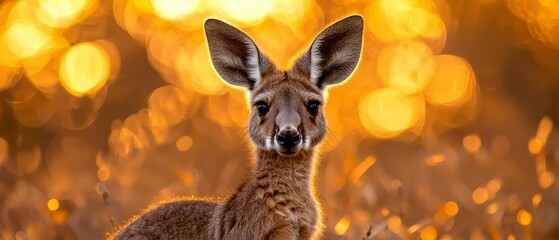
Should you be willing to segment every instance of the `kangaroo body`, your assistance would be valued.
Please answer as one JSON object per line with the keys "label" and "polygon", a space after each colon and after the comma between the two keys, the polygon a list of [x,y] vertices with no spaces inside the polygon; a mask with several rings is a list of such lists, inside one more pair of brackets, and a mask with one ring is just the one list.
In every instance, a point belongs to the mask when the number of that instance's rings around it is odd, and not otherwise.
{"label": "kangaroo body", "polygon": [[154,239],[214,239],[208,228],[212,219],[212,215],[218,204],[214,202],[193,200],[177,201],[165,204],[154,209],[140,216],[115,236],[115,239],[137,239],[141,240]]}
{"label": "kangaroo body", "polygon": [[117,239],[266,239],[310,239],[319,227],[320,219],[317,204],[310,189],[312,165],[312,153],[308,152],[295,157],[287,158],[271,153],[261,153],[256,155],[262,158],[245,182],[241,184],[229,198],[222,202],[215,202],[195,200],[176,201],[162,205],[141,216],[119,233]]}
{"label": "kangaroo body", "polygon": [[349,77],[357,65],[361,50],[363,23],[361,16],[351,16],[332,25],[319,34],[309,49],[294,64],[290,70],[280,70],[261,52],[247,35],[230,25],[211,18],[204,23],[213,64],[220,76],[228,83],[246,88],[250,91],[251,113],[249,127],[250,138],[255,146],[255,160],[249,175],[227,199],[218,202],[195,200],[176,201],[162,205],[138,217],[114,235],[115,239],[291,239],[319,239],[322,228],[318,203],[315,199],[312,180],[316,147],[326,135],[326,124],[322,107],[325,101],[323,94],[326,86],[342,82]]}

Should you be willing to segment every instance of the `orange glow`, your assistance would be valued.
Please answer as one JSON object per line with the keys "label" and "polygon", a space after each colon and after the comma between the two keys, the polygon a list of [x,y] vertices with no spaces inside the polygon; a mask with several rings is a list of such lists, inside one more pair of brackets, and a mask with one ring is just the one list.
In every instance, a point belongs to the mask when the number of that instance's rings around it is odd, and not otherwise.
{"label": "orange glow", "polygon": [[0,92],[3,90],[10,88],[19,80],[17,76],[17,74],[16,70],[4,67],[0,65]]}
{"label": "orange glow", "polygon": [[501,188],[501,180],[497,179],[491,179],[486,185],[486,189],[488,193],[489,197],[489,199],[493,199],[498,193]]}
{"label": "orange glow", "polygon": [[193,141],[191,137],[187,136],[182,136],[176,141],[176,145],[177,149],[184,152],[189,150],[193,143]]}
{"label": "orange glow", "polygon": [[223,126],[236,127],[241,127],[245,126],[248,121],[249,111],[249,107],[243,95],[232,91],[231,93],[219,96],[216,96],[209,98],[208,108],[206,109],[205,114],[207,115],[208,119],[219,124]]}
{"label": "orange glow", "polygon": [[472,198],[474,202],[475,203],[480,205],[486,202],[487,201],[489,196],[487,191],[485,188],[479,187],[472,193]]}
{"label": "orange glow", "polygon": [[384,208],[381,208],[381,215],[384,216],[388,216],[389,212],[390,213],[388,209]]}
{"label": "orange glow", "polygon": [[27,22],[12,22],[7,28],[3,34],[1,39],[10,49],[14,54],[21,58],[30,58],[44,52],[48,46],[52,43],[53,39],[51,34],[43,28]]}
{"label": "orange glow", "polygon": [[115,128],[111,134],[110,140],[114,148],[115,153],[121,157],[126,158],[135,151],[137,150],[146,148],[148,146],[147,133],[142,124],[144,119],[148,118],[146,111],[145,110],[138,113],[132,115],[125,120],[121,127]]}
{"label": "orange glow", "polygon": [[531,138],[528,143],[528,149],[530,153],[535,155],[540,153],[542,150],[544,146],[543,142],[540,139],[536,138]]}
{"label": "orange glow", "polygon": [[376,162],[376,159],[374,157],[370,156],[368,156],[354,168],[350,175],[351,182],[354,184],[358,182],[360,177]]}
{"label": "orange glow", "polygon": [[388,86],[397,88],[408,94],[413,94],[421,92],[423,90],[430,79],[417,76],[419,71],[426,61],[430,59],[433,54],[430,48],[421,42],[413,41],[411,42],[401,43],[384,48],[380,55],[379,53],[377,70],[381,78]]}
{"label": "orange glow", "polygon": [[444,208],[444,210],[448,217],[449,216],[454,216],[458,213],[459,209],[459,208],[456,202],[452,201],[448,201],[450,202],[445,203]]}
{"label": "orange glow", "polygon": [[400,228],[402,224],[402,222],[400,218],[396,216],[392,216],[387,219],[387,223],[389,230],[396,233],[399,232]]}
{"label": "orange glow", "polygon": [[7,141],[2,138],[0,138],[0,166],[2,166],[6,160],[8,155],[9,145]]}
{"label": "orange glow", "polygon": [[151,125],[157,128],[165,128],[173,126],[180,123],[189,111],[188,106],[189,103],[187,98],[180,89],[172,86],[163,86],[153,91],[148,100],[148,115]]}
{"label": "orange glow", "polygon": [[527,210],[523,209],[522,209],[518,211],[517,216],[517,220],[519,224],[524,225],[530,225],[532,221],[532,216]]}
{"label": "orange glow", "polygon": [[464,137],[463,141],[463,145],[465,149],[469,152],[474,153],[478,151],[480,149],[481,145],[481,140],[479,136],[474,134],[473,134],[465,137]]}
{"label": "orange glow", "polygon": [[196,180],[194,175],[192,172],[183,170],[181,169],[178,169],[174,170],[175,174],[181,179],[182,183],[189,187],[193,186]]}
{"label": "orange glow", "polygon": [[201,94],[214,95],[222,94],[227,90],[224,82],[216,73],[211,64],[208,51],[205,45],[198,45],[194,51],[194,55],[191,55],[190,51],[183,50],[178,53],[176,64],[179,77],[182,84],[187,87]]}
{"label": "orange glow", "polygon": [[422,99],[416,96],[405,95],[399,90],[392,88],[386,88],[374,91],[364,97],[359,107],[359,116],[363,125],[368,132],[373,135],[380,138],[387,138],[394,137],[413,127],[420,125],[423,121],[425,112],[425,107]]}
{"label": "orange glow", "polygon": [[489,214],[495,214],[499,208],[499,204],[495,203],[491,203],[491,204],[487,206],[486,211]]}
{"label": "orange glow", "polygon": [[[26,76],[29,80],[36,88],[42,92],[50,95],[54,95],[59,91],[60,83],[58,71],[59,61],[58,57],[54,59],[48,54],[44,54],[29,61],[25,61],[22,66]],[[50,51],[61,51],[69,47],[67,42],[62,40],[52,44]]]}
{"label": "orange glow", "polygon": [[274,10],[276,0],[261,0],[257,1],[245,0],[240,1],[230,0],[216,0],[217,5],[225,14],[231,18],[246,24],[253,24],[261,19]]}
{"label": "orange glow", "polygon": [[309,9],[311,5],[311,0],[276,0],[276,5],[273,10],[272,15],[275,20],[281,21],[287,23],[296,23],[304,19],[306,14]]}
{"label": "orange glow", "polygon": [[497,192],[501,189],[502,181],[498,179],[492,179],[487,183],[487,187],[488,191],[493,192],[493,193]]}
{"label": "orange glow", "polygon": [[559,48],[559,37],[557,37],[556,30],[559,25],[559,21],[556,17],[559,12],[559,8],[557,2],[554,0],[541,0],[537,1],[523,0],[507,0],[508,7],[512,13],[519,17],[526,22],[532,36],[548,46],[555,48]]}
{"label": "orange glow", "polygon": [[45,24],[52,27],[62,28],[66,28],[76,23],[88,13],[97,5],[97,0],[39,0],[38,3],[39,7],[37,8],[36,13],[39,19]]}
{"label": "orange glow", "polygon": [[410,226],[407,231],[408,231],[408,234],[412,234],[418,231],[416,230],[419,230],[419,226],[417,224],[413,224],[415,225]]}
{"label": "orange glow", "polygon": [[425,91],[426,100],[431,103],[437,105],[449,107],[462,105],[472,99],[476,93],[475,80],[475,76],[471,67],[467,61],[459,57],[448,55],[439,55],[432,58],[424,65],[419,74],[424,78],[431,79]]}
{"label": "orange glow", "polygon": [[199,0],[191,0],[187,1],[175,0],[151,0],[151,4],[152,4],[156,14],[162,18],[167,19],[173,20],[178,19],[195,11],[200,2]]}
{"label": "orange glow", "polygon": [[534,208],[538,208],[543,198],[544,197],[540,194],[537,194],[532,197],[532,203],[534,207]]}
{"label": "orange glow", "polygon": [[536,168],[536,172],[537,174],[541,174],[547,170],[547,167],[546,160],[545,156],[540,154],[541,155],[537,155],[535,161]]}
{"label": "orange glow", "polygon": [[80,43],[69,49],[64,55],[61,61],[60,68],[60,75],[61,83],[68,92],[76,96],[81,96],[94,93],[104,86],[110,74],[110,60],[106,51],[98,45],[94,43]]}
{"label": "orange glow", "polygon": [[50,211],[54,211],[58,210],[59,206],[59,202],[58,200],[53,198],[53,199],[48,200],[47,205],[47,206]]}
{"label": "orange glow", "polygon": [[346,216],[347,217],[344,217],[337,222],[334,229],[337,235],[341,235],[340,236],[346,233],[347,229],[348,230],[351,223],[350,219]]}
{"label": "orange glow", "polygon": [[227,112],[232,121],[233,126],[244,127],[249,120],[250,108],[247,98],[244,94],[239,94],[234,92],[230,92],[232,93],[227,94],[227,98],[226,102],[227,108]]}
{"label": "orange glow", "polygon": [[445,156],[442,154],[438,154],[434,155],[431,155],[425,158],[425,164],[428,166],[436,166],[442,164],[445,160]]}
{"label": "orange glow", "polygon": [[97,172],[98,179],[103,182],[105,182],[109,180],[110,176],[110,169],[107,167],[101,167]]}
{"label": "orange glow", "polygon": [[[551,0],[251,0],[0,0],[0,171],[7,184],[0,184],[0,207],[12,217],[0,234],[7,239],[73,239],[77,228],[80,234],[97,240],[153,201],[179,196],[228,196],[251,168],[246,167],[255,160],[248,125],[251,108],[246,89],[227,85],[212,66],[203,25],[207,17],[227,21],[249,35],[263,52],[283,71],[310,47],[315,36],[330,23],[356,13],[365,19],[362,53],[355,72],[342,84],[324,89],[323,111],[327,123],[325,136],[316,149],[311,191],[318,201],[323,233],[317,236],[351,239],[375,238],[429,239],[476,238],[521,238],[525,232],[532,236],[547,236],[559,230],[558,220],[545,214],[559,210],[556,175],[559,158],[557,91],[559,84],[559,0]],[[301,120],[307,120],[305,106],[301,106]],[[311,129],[300,127],[306,135]]]}
{"label": "orange glow", "polygon": [[437,230],[432,226],[428,226],[424,228],[423,229],[420,234],[421,239],[424,240],[433,240],[437,239]]}
{"label": "orange glow", "polygon": [[551,119],[547,116],[546,116],[542,118],[538,127],[536,137],[545,141],[552,130],[553,128],[553,123]]}
{"label": "orange glow", "polygon": [[55,223],[59,224],[63,224],[64,223],[68,220],[69,216],[69,215],[67,211],[55,211],[57,212],[53,212],[52,216]]}
{"label": "orange glow", "polygon": [[367,14],[370,21],[367,25],[375,37],[385,42],[391,42],[401,40],[408,40],[416,38],[420,38],[432,43],[433,48],[438,52],[443,49],[446,38],[446,29],[444,24],[436,12],[432,12],[432,6],[430,1],[418,0],[399,0],[397,1],[384,0],[380,1],[376,1],[370,4],[367,10]]}
{"label": "orange glow", "polygon": [[538,180],[539,186],[543,189],[545,189],[549,187],[554,183],[555,179],[555,174],[552,172],[548,171],[544,171],[538,176]]}
{"label": "orange glow", "polygon": [[543,6],[552,10],[557,11],[559,12],[559,2],[558,2],[555,0],[539,0],[539,3]]}

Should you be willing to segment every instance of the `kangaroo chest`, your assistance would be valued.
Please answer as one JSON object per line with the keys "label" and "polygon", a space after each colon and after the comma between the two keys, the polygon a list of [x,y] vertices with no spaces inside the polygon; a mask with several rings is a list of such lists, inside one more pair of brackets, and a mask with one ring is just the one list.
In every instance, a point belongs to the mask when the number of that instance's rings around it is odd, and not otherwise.
{"label": "kangaroo chest", "polygon": [[255,182],[255,201],[266,210],[263,212],[267,219],[270,219],[273,225],[287,225],[292,226],[297,235],[306,229],[314,227],[318,221],[318,214],[316,202],[310,191],[310,183],[306,173],[302,173],[297,171],[292,171],[288,173],[283,173],[279,176],[272,173],[268,174],[264,174],[258,177]]}
{"label": "kangaroo chest", "polygon": [[264,206],[262,207],[267,210],[267,216],[282,222],[286,221],[294,225],[305,225],[314,224],[317,216],[316,203],[309,189],[299,186],[288,181],[284,182],[280,181],[274,181],[261,183],[256,187],[255,196],[256,205]]}
{"label": "kangaroo chest", "polygon": [[244,184],[241,188],[242,190],[236,194],[228,202],[232,205],[228,216],[235,216],[234,218],[224,219],[225,227],[224,235],[233,237],[239,233],[249,231],[254,239],[310,239],[316,230],[319,223],[319,217],[317,208],[317,204],[309,189],[310,183],[305,179],[300,179],[296,176],[289,175],[275,176],[272,173],[260,175]]}

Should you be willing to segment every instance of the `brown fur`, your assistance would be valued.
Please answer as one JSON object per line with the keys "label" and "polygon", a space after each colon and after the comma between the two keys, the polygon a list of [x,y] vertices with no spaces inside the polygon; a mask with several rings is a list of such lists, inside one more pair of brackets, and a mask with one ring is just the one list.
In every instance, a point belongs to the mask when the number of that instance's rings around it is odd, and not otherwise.
{"label": "brown fur", "polygon": [[[239,186],[235,192],[224,201],[216,202],[196,200],[171,202],[156,208],[142,215],[115,234],[114,239],[317,239],[321,231],[320,212],[312,190],[312,181],[315,147],[323,138],[326,132],[326,123],[322,107],[324,102],[323,95],[325,86],[342,82],[352,73],[358,62],[361,49],[363,22],[361,16],[351,16],[325,29],[312,44],[310,49],[297,60],[290,71],[278,70],[269,59],[259,51],[255,44],[248,36],[232,26],[215,19],[208,19],[205,24],[207,38],[213,63],[217,71],[225,81],[231,84],[244,87],[250,90],[252,109],[249,126],[250,137],[256,148],[256,161],[246,181]],[[285,129],[298,133],[302,140],[294,146],[282,145],[276,138]],[[258,107],[260,103],[266,103],[268,111],[264,114],[259,114]],[[314,115],[309,108],[311,102],[318,103],[320,107]]]}

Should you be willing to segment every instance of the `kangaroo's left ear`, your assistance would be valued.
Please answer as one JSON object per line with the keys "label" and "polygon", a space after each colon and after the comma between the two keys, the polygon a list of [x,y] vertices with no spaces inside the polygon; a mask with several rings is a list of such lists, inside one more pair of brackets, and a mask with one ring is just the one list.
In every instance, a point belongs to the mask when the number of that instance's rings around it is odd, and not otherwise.
{"label": "kangaroo's left ear", "polygon": [[300,58],[296,60],[292,68],[293,70],[302,74],[307,77],[320,88],[323,89],[328,85],[341,83],[349,77],[356,67],[360,57],[362,43],[363,27],[364,25],[362,16],[354,15],[336,22],[324,30],[316,37],[311,46]]}
{"label": "kangaroo's left ear", "polygon": [[207,19],[204,24],[207,39],[211,58],[213,64],[218,73],[224,80],[230,84],[243,87],[252,90],[256,85],[260,83],[263,76],[275,70],[275,66],[264,54],[260,52],[257,46],[249,36],[240,30],[220,20],[214,19]]}

